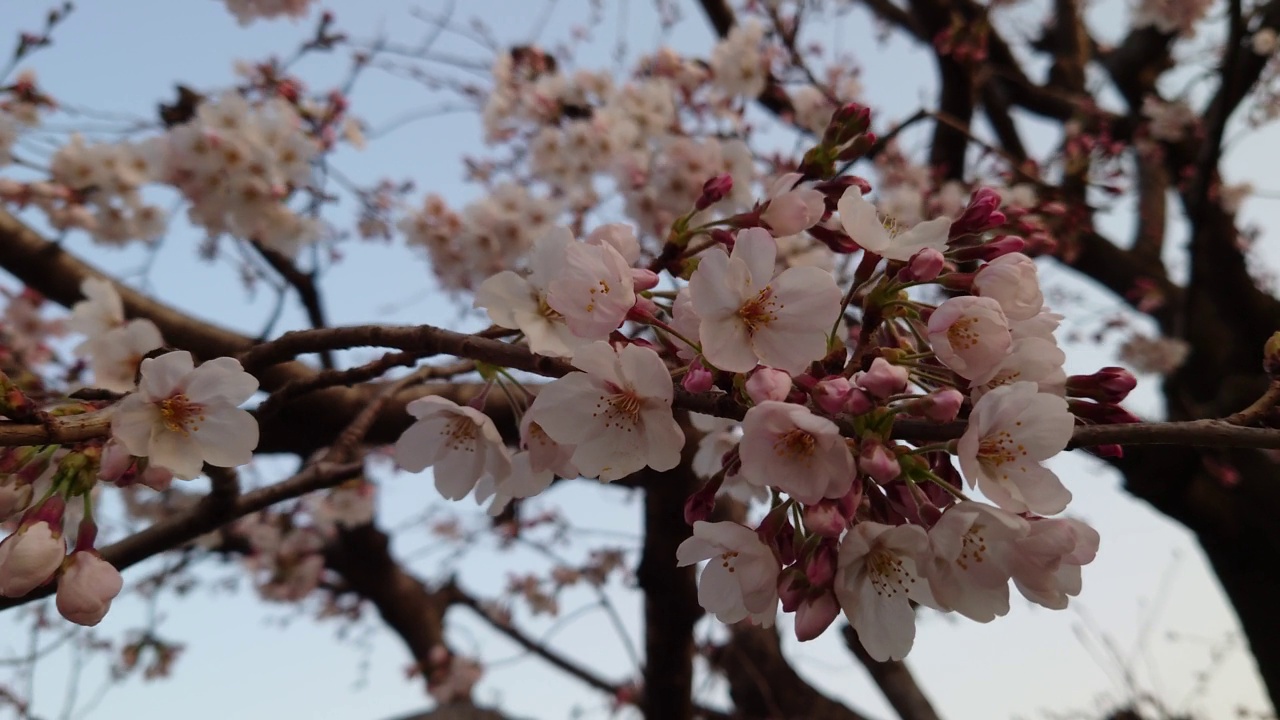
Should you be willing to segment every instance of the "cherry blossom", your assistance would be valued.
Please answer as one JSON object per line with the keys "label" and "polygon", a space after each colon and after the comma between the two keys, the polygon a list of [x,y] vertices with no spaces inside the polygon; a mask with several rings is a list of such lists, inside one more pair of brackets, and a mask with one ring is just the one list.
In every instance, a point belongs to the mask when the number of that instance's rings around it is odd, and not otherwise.
{"label": "cherry blossom", "polygon": [[827,337],[838,316],[841,294],[831,274],[815,267],[792,267],[773,277],[777,246],[768,232],[759,227],[739,232],[731,256],[717,247],[703,256],[689,283],[694,308],[701,319],[699,333],[705,358],[716,367],[734,372],[747,372],[760,363],[794,374],[802,372],[809,363],[826,355]]}
{"label": "cherry blossom", "polygon": [[852,488],[855,467],[853,457],[837,426],[831,420],[812,414],[805,406],[775,401],[765,401],[753,407],[747,412],[743,422],[743,438],[739,447],[742,461],[742,475],[749,482],[759,487],[776,487],[802,503],[811,504],[826,498],[840,498]]}
{"label": "cherry blossom", "polygon": [[401,467],[411,472],[418,472],[432,466],[436,486],[441,495],[450,500],[461,500],[485,478],[495,482],[505,478],[511,473],[511,458],[497,429],[488,416],[474,408],[458,405],[450,400],[436,396],[428,396],[413,400],[406,405],[406,411],[417,420],[402,433],[395,445],[395,457]]}
{"label": "cherry blossom", "polygon": [[160,331],[153,322],[147,319],[139,318],[90,339],[78,347],[78,351],[90,357],[90,367],[93,372],[94,386],[116,392],[129,392],[135,388],[138,369],[145,356],[152,351],[161,348],[164,344]]}
{"label": "cherry blossom", "polygon": [[693,535],[681,543],[676,552],[678,565],[683,567],[709,559],[698,580],[698,599],[701,606],[724,623],[735,623],[748,618],[755,624],[765,627],[773,626],[779,598],[777,589],[780,565],[772,550],[762,542],[756,532],[737,523],[696,521],[693,526]]}
{"label": "cherry blossom", "polygon": [[195,367],[191,354],[185,351],[176,351],[141,361],[139,390],[120,401],[112,418],[112,436],[133,455],[148,458],[151,463],[170,470],[179,479],[193,479],[201,473],[203,463],[221,467],[233,467],[249,463],[258,441],[258,427],[253,415],[238,407],[258,389],[258,380],[245,372],[234,358],[215,358]]}
{"label": "cherry blossom", "polygon": [[629,265],[619,252],[609,244],[591,245],[575,242],[566,244],[563,261],[564,265],[557,277],[549,282],[547,304],[562,315],[570,330],[580,338],[603,339],[620,325],[636,300],[633,281]]}
{"label": "cherry blossom", "polygon": [[918,252],[927,249],[945,251],[951,222],[948,218],[939,218],[919,223],[908,230],[901,229],[898,221],[891,218],[882,219],[872,204],[864,198],[860,189],[856,187],[849,187],[842,196],[837,205],[843,229],[858,245],[867,251],[891,260],[907,261]]}
{"label": "cherry blossom", "polygon": [[549,285],[563,267],[567,247],[574,241],[568,228],[557,227],[535,242],[529,258],[530,273],[524,277],[512,271],[503,271],[485,280],[476,291],[474,303],[476,307],[485,309],[494,323],[502,327],[521,330],[529,340],[530,349],[539,354],[558,357],[570,357],[574,349],[587,341],[571,332],[562,315],[548,304]]}
{"label": "cherry blossom", "polygon": [[1027,521],[1013,514],[985,504],[967,501],[949,507],[928,533],[931,545],[931,557],[925,568],[932,593],[939,604],[979,622],[988,622],[1009,612],[1009,583],[1015,543],[1030,532]]}
{"label": "cherry blossom", "polygon": [[64,562],[56,593],[56,606],[60,614],[69,621],[85,626],[95,626],[103,619],[123,586],[123,580],[117,569],[93,551],[76,551]]}
{"label": "cherry blossom", "polygon": [[1071,518],[1039,519],[1031,521],[1029,534],[1017,541],[1012,556],[1011,569],[1015,586],[1027,599],[1050,609],[1066,609],[1070,597],[1077,596],[1082,588],[1081,567],[1094,559],[1098,550],[1100,538],[1096,530],[1082,522]]}
{"label": "cherry blossom", "polygon": [[941,362],[961,376],[977,384],[986,383],[999,369],[1000,364],[1011,351],[1013,340],[1008,321],[996,299],[970,296],[958,296],[945,301],[933,312],[928,322],[928,338],[936,355]]}
{"label": "cherry blossom", "polygon": [[574,446],[572,462],[583,475],[607,481],[617,480],[646,466],[659,471],[671,469],[678,464],[684,436],[673,416],[671,406],[674,393],[669,372],[657,353],[647,348],[631,345],[616,350],[606,342],[596,342],[582,348],[574,356],[573,365],[583,372],[570,373],[541,389],[529,413],[552,440]]}
{"label": "cherry blossom", "polygon": [[922,528],[912,525],[891,526],[864,520],[853,527],[840,544],[834,588],[840,606],[857,632],[858,638],[870,656],[879,661],[900,660],[910,651],[915,635],[915,618],[911,600],[932,607],[938,607],[919,568],[928,557],[929,537]]}
{"label": "cherry blossom", "polygon": [[999,507],[1013,513],[1033,512],[1046,515],[1056,514],[1066,507],[1071,495],[1055,474],[1040,463],[1064,450],[1072,435],[1074,420],[1063,397],[1038,392],[1036,384],[1029,382],[1018,382],[991,390],[976,403],[969,417],[967,429],[958,442],[956,450],[961,468],[971,487],[975,486]]}
{"label": "cherry blossom", "polygon": [[779,177],[769,188],[767,203],[759,216],[773,234],[778,237],[791,236],[808,229],[821,220],[825,212],[825,199],[820,191],[796,184],[803,177],[798,173],[788,173]]}
{"label": "cherry blossom", "polygon": [[81,282],[80,291],[87,298],[72,305],[71,316],[66,323],[69,329],[84,334],[91,339],[123,325],[125,321],[123,302],[110,281],[100,278],[90,277]]}
{"label": "cherry blossom", "polygon": [[1038,278],[1038,272],[1034,261],[1022,253],[1011,253],[999,257],[985,264],[973,278],[973,290],[976,295],[996,299],[1009,322],[1028,320],[1040,313],[1044,300]]}

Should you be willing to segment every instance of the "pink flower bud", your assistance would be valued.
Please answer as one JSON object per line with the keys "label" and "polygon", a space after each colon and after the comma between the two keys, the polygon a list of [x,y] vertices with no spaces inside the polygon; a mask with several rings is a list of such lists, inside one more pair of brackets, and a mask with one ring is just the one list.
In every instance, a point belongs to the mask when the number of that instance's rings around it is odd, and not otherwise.
{"label": "pink flower bud", "polygon": [[990,188],[980,188],[972,197],[969,204],[960,217],[952,223],[950,237],[954,239],[961,236],[979,233],[1003,225],[1007,219],[998,209],[1001,203],[1001,199],[998,193]]}
{"label": "pink flower bud", "polygon": [[0,480],[0,521],[5,520],[24,510],[30,505],[33,495],[33,486],[28,483],[19,482],[10,477]]}
{"label": "pink flower bud", "polygon": [[709,483],[688,497],[683,510],[686,523],[691,526],[696,522],[708,520],[714,510],[716,501],[716,495],[722,482],[717,481]]}
{"label": "pink flower bud", "polygon": [[826,538],[838,538],[849,526],[846,513],[842,509],[840,501],[834,500],[823,500],[815,504],[805,506],[803,516],[805,527],[811,532]]}
{"label": "pink flower bud", "polygon": [[703,210],[722,200],[733,190],[733,177],[729,174],[725,173],[712,178],[705,182],[700,195],[695,204],[697,210]]}
{"label": "pink flower bud", "polygon": [[1023,251],[1028,245],[1027,241],[1020,237],[1009,235],[1001,235],[989,242],[955,251],[952,258],[957,262],[974,261],[979,261],[989,262],[1005,255]]}
{"label": "pink flower bud", "polygon": [[649,290],[657,286],[660,280],[659,276],[651,270],[639,268],[633,268],[630,270],[634,285],[634,291],[639,292]]}
{"label": "pink flower bud", "polygon": [[786,372],[776,369],[763,367],[756,370],[747,380],[745,384],[745,389],[749,398],[756,404],[769,400],[784,401],[790,392],[792,383],[790,376]]}
{"label": "pink flower bud", "polygon": [[869,369],[858,377],[857,386],[881,400],[902,392],[906,388],[909,378],[909,373],[907,369],[890,363],[882,357],[878,357],[873,360]]}
{"label": "pink flower bud", "polygon": [[60,614],[69,621],[86,626],[95,626],[105,617],[113,600],[120,592],[123,582],[120,574],[115,567],[101,558],[96,552],[80,551],[72,554],[66,563],[58,583],[56,605]]}
{"label": "pink flower bud", "polygon": [[778,590],[784,612],[793,612],[804,599],[809,589],[808,582],[803,571],[797,567],[791,567],[779,573]]}
{"label": "pink flower bud", "polygon": [[818,544],[805,563],[806,577],[812,587],[824,587],[830,584],[835,574],[837,552],[835,540],[827,539]]}
{"label": "pink flower bud", "polygon": [[714,385],[714,374],[696,358],[690,365],[682,380],[682,387],[692,393],[702,393],[710,391]]}
{"label": "pink flower bud", "polygon": [[844,496],[837,500],[838,508],[847,523],[851,523],[855,516],[861,504],[864,490],[862,478],[855,477],[850,491]]}
{"label": "pink flower bud", "polygon": [[1091,375],[1077,375],[1068,377],[1066,386],[1067,396],[1089,399],[1104,403],[1121,403],[1136,386],[1137,380],[1130,372],[1123,368],[1115,367],[1105,367]]}
{"label": "pink flower bud", "polygon": [[66,555],[65,541],[60,531],[56,532],[47,522],[41,521],[23,527],[0,543],[0,595],[12,598],[21,597],[47,582],[57,570]]}
{"label": "pink flower bud", "polygon": [[106,482],[115,483],[121,480],[127,472],[134,467],[134,458],[119,442],[110,441],[104,446],[99,465],[98,478]]}
{"label": "pink flower bud", "polygon": [[935,280],[945,267],[945,256],[938,250],[931,248],[924,248],[911,257],[907,265],[898,274],[897,279],[902,282],[929,282]]}
{"label": "pink flower bud", "polygon": [[895,454],[877,438],[869,438],[862,443],[858,465],[860,469],[878,483],[883,485],[897,478],[901,473],[901,468]]}
{"label": "pink flower bud", "polygon": [[909,403],[907,408],[910,413],[923,416],[935,422],[949,422],[956,418],[964,401],[964,395],[953,387],[933,392]]}
{"label": "pink flower bud", "polygon": [[802,601],[796,609],[795,628],[797,639],[802,642],[817,638],[834,622],[839,613],[840,609],[833,592],[825,591],[816,597]]}
{"label": "pink flower bud", "polygon": [[852,389],[852,385],[848,379],[838,375],[825,378],[814,385],[810,392],[811,397],[816,405],[828,414],[839,414],[844,408],[847,399]]}
{"label": "pink flower bud", "polygon": [[[857,387],[851,390],[846,399],[844,411],[852,415],[863,415],[876,407],[876,403],[867,392]],[[855,373],[855,381],[858,379]]]}
{"label": "pink flower bud", "polygon": [[1142,420],[1118,405],[1075,400],[1069,400],[1069,408],[1072,413],[1082,419],[1098,424],[1115,424],[1138,423]]}
{"label": "pink flower bud", "polygon": [[1123,447],[1117,444],[1105,444],[1104,445],[1090,446],[1083,449],[1100,458],[1121,458],[1124,456]]}

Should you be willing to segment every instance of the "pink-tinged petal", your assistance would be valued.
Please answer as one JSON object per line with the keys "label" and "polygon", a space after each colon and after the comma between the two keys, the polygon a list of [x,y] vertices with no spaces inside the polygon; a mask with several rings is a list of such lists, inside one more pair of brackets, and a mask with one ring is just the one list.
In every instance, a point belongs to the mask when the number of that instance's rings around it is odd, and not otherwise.
{"label": "pink-tinged petal", "polygon": [[588,439],[599,431],[598,406],[604,403],[603,388],[586,373],[572,373],[541,388],[529,412],[534,414],[537,422],[551,439],[559,443],[574,445]]}
{"label": "pink-tinged petal", "polygon": [[693,308],[705,324],[708,319],[714,318],[718,319],[735,316],[745,301],[754,296],[758,289],[753,285],[748,266],[742,260],[734,261],[720,248],[714,248],[702,256],[688,286]]}
{"label": "pink-tinged petal", "polygon": [[220,467],[235,467],[250,462],[259,439],[259,429],[256,419],[248,412],[242,409],[230,407],[210,408],[193,435],[200,445],[205,462]]}
{"label": "pink-tinged petal", "polygon": [[714,614],[723,623],[730,624],[738,622],[747,617],[748,612],[741,601],[741,589],[736,579],[713,558],[703,571],[698,581],[698,599],[703,608]]}
{"label": "pink-tinged petal", "polygon": [[654,470],[663,471],[670,470],[679,464],[685,437],[679,425],[675,420],[668,405],[651,409],[647,408],[641,411],[641,425],[644,432],[643,443],[648,446],[646,465]]}
{"label": "pink-tinged petal", "polygon": [[701,537],[695,535],[686,539],[678,546],[676,555],[678,567],[689,566],[717,555],[722,551],[718,546]]}
{"label": "pink-tinged petal", "polygon": [[700,336],[704,357],[714,367],[731,372],[743,373],[752,370],[758,363],[758,359],[745,324],[735,318],[727,320],[713,320],[704,318],[700,327]]}
{"label": "pink-tinged petal", "polygon": [[450,420],[444,417],[432,417],[414,423],[401,434],[394,446],[394,454],[399,466],[410,472],[420,472],[434,463],[443,447],[441,438],[447,431]]}
{"label": "pink-tinged petal", "polygon": [[619,362],[618,353],[609,342],[597,341],[581,347],[575,352],[572,364],[577,368],[600,380],[618,386],[625,385],[625,379],[619,374]]}
{"label": "pink-tinged petal", "polygon": [[147,455],[151,463],[168,469],[178,478],[188,480],[198,477],[202,472],[203,460],[199,443],[189,435],[171,431],[160,425],[153,427],[152,434]]}
{"label": "pink-tinged petal", "polygon": [[255,377],[244,371],[238,360],[228,357],[220,357],[205,362],[191,373],[185,384],[185,393],[191,401],[202,404],[221,399],[232,405],[238,405],[249,399],[258,390],[259,382]]}
{"label": "pink-tinged petal", "polygon": [[878,254],[890,246],[891,239],[872,204],[863,198],[861,191],[855,187],[849,187],[836,204],[842,227],[855,243],[869,251]]}
{"label": "pink-tinged petal", "polygon": [[476,451],[455,451],[445,453],[431,466],[437,490],[447,499],[456,501],[465,498],[484,474],[485,459],[483,453]]}
{"label": "pink-tinged petal", "polygon": [[629,345],[622,348],[618,355],[622,384],[634,388],[641,396],[670,403],[674,395],[670,373],[659,355],[651,349],[634,345]]}
{"label": "pink-tinged petal", "polygon": [[942,251],[946,249],[949,232],[952,223],[950,219],[944,217],[920,223],[904,233],[893,238],[891,248],[884,253],[885,257],[895,260],[906,261],[920,251],[927,248]]}
{"label": "pink-tinged petal", "polygon": [[451,414],[457,411],[459,407],[454,401],[441,397],[432,395],[419,398],[409,402],[406,406],[406,412],[412,416],[419,419],[442,413]]}
{"label": "pink-tinged petal", "polygon": [[112,415],[112,436],[122,444],[131,455],[140,456],[147,455],[153,426],[161,422],[161,416],[156,406],[137,394],[131,394],[122,399]]}
{"label": "pink-tinged petal", "polygon": [[1048,469],[1036,464],[1030,464],[1013,476],[1017,485],[1017,493],[1030,511],[1042,515],[1053,515],[1064,511],[1073,496],[1054,473]]}
{"label": "pink-tinged petal", "polygon": [[561,226],[554,226],[536,240],[529,258],[530,274],[528,282],[545,293],[551,281],[557,277],[564,267],[566,248],[575,242],[572,232],[568,228]]}
{"label": "pink-tinged petal", "polygon": [[737,234],[731,258],[740,260],[746,265],[752,288],[761,288],[769,284],[774,273],[777,251],[776,242],[767,230],[756,227],[742,230]]}
{"label": "pink-tinged petal", "polygon": [[521,322],[517,318],[519,313],[538,312],[538,300],[536,291],[528,281],[512,271],[503,271],[488,278],[480,285],[475,294],[474,307],[485,309],[493,323],[501,327],[513,329],[523,329]]}
{"label": "pink-tinged petal", "polygon": [[858,590],[856,612],[849,617],[861,643],[871,657],[880,662],[903,659],[913,646],[915,634],[914,613],[906,597],[902,595],[885,596],[878,592],[871,581],[862,582]]}
{"label": "pink-tinged petal", "polygon": [[186,351],[174,351],[156,357],[143,360],[141,364],[141,382],[138,390],[148,399],[155,400],[167,398],[179,389],[184,378],[194,370],[194,362],[190,353]]}

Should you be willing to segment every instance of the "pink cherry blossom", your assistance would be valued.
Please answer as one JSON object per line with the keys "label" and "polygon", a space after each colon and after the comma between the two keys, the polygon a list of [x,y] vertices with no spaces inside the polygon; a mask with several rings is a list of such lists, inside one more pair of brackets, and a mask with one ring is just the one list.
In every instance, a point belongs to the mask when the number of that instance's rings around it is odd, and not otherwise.
{"label": "pink cherry blossom", "polygon": [[921,250],[932,249],[941,252],[946,250],[951,220],[945,217],[922,222],[909,229],[901,228],[893,218],[882,219],[873,204],[866,200],[858,187],[854,186],[845,191],[837,205],[843,228],[853,241],[867,251],[888,259],[906,262]]}
{"label": "pink cherry blossom", "polygon": [[783,371],[765,367],[761,367],[749,376],[744,386],[746,393],[753,403],[758,404],[767,400],[782,401],[786,399],[792,389],[792,381],[790,375]]}
{"label": "pink cherry blossom", "polygon": [[1030,533],[1016,543],[1012,557],[1012,573],[1015,586],[1029,600],[1050,609],[1065,609],[1070,597],[1078,596],[1082,587],[1081,566],[1092,562],[1098,550],[1100,538],[1096,530],[1080,521],[1069,518],[1055,519],[1037,519],[1030,522]]}
{"label": "pink cherry blossom", "polygon": [[922,528],[911,525],[892,526],[864,520],[854,526],[846,535],[840,546],[834,588],[839,603],[869,655],[879,661],[900,660],[910,651],[915,635],[915,617],[910,601],[938,607],[918,566],[928,557],[929,537]]}
{"label": "pink cherry blossom", "polygon": [[928,339],[939,360],[959,375],[976,383],[983,383],[995,374],[1004,358],[1011,352],[1013,340],[1007,319],[995,299],[970,296],[958,296],[945,301],[932,314],[928,323]]}
{"label": "pink cherry blossom", "polygon": [[1033,336],[1014,339],[1010,354],[1001,361],[994,375],[984,383],[972,386],[971,395],[976,401],[991,389],[1014,382],[1027,381],[1036,383],[1040,392],[1063,395],[1067,378],[1063,368],[1066,358],[1065,354],[1052,339]]}
{"label": "pink cherry blossom", "polygon": [[116,392],[128,392],[135,389],[138,370],[143,358],[152,351],[160,348],[164,344],[160,331],[152,321],[147,319],[134,319],[125,324],[93,337],[78,346],[77,352],[90,358],[90,367],[94,375],[94,386]]}
{"label": "pink cherry blossom", "polygon": [[[541,236],[534,244],[529,260],[530,273],[525,277],[511,271],[503,271],[485,280],[476,291],[474,306],[485,309],[494,323],[501,327],[521,330],[529,340],[530,349],[539,354],[557,357],[570,357],[574,349],[586,343],[588,339],[580,338],[571,332],[562,314],[552,308],[548,303],[549,286],[562,270],[567,247],[574,242],[569,229],[558,227]],[[607,332],[597,338],[602,339],[607,336]]]}
{"label": "pink cherry blossom", "polygon": [[412,473],[432,466],[436,486],[441,495],[450,500],[462,500],[483,478],[504,479],[511,471],[510,456],[496,427],[488,416],[473,408],[459,405],[447,399],[435,396],[428,396],[412,400],[405,408],[417,420],[402,433],[395,445],[395,456],[400,466]]}
{"label": "pink cherry blossom", "polygon": [[759,487],[776,487],[800,502],[807,504],[817,503],[824,498],[840,498],[851,489],[855,470],[853,457],[837,426],[830,420],[813,414],[801,405],[767,400],[748,410],[743,422],[744,435],[739,447],[742,463],[742,475],[747,481]]}
{"label": "pink cherry blossom", "polygon": [[698,599],[701,606],[724,623],[735,623],[750,617],[754,623],[766,627],[773,625],[779,599],[777,589],[780,564],[770,548],[762,542],[755,531],[733,522],[714,522],[698,521],[693,524],[693,535],[676,548],[678,565],[684,567],[706,560],[710,560],[701,573],[698,584]]}
{"label": "pink cherry blossom", "polygon": [[1009,582],[1014,544],[1029,533],[1028,522],[1016,515],[982,503],[964,501],[949,507],[929,532],[932,551],[930,561],[925,567],[932,593],[939,604],[979,622],[988,622],[1009,612]]}
{"label": "pink cherry blossom", "polygon": [[105,617],[113,600],[119,593],[124,583],[119,571],[94,551],[76,551],[66,560],[57,586],[56,605],[58,612],[66,619],[82,626],[95,626]]}
{"label": "pink cherry blossom", "polygon": [[967,430],[958,442],[957,451],[960,466],[971,487],[976,486],[989,499],[1004,510],[1015,513],[1033,512],[1047,515],[1061,512],[1070,500],[1071,494],[1052,471],[1040,463],[1065,449],[1072,436],[1074,419],[1064,398],[1039,392],[1034,382],[1018,382],[991,390],[976,403],[969,417]]}
{"label": "pink cherry blossom", "polygon": [[672,413],[673,386],[668,370],[659,355],[649,348],[631,345],[616,350],[606,342],[596,342],[584,347],[575,354],[572,364],[584,372],[571,373],[543,387],[528,412],[552,440],[574,446],[572,462],[583,475],[607,481],[617,480],[646,466],[659,471],[671,469],[679,463],[684,436]]}
{"label": "pink cherry blossom", "polygon": [[628,262],[609,244],[593,245],[574,242],[565,245],[564,266],[548,286],[547,304],[562,315],[570,330],[581,339],[602,339],[619,327],[636,301],[634,283]]}
{"label": "pink cherry blossom", "polygon": [[750,228],[739,233],[731,256],[718,247],[703,256],[689,286],[695,310],[701,319],[699,334],[706,360],[716,367],[733,372],[748,372],[759,363],[783,370],[793,375],[802,372],[810,362],[820,359],[827,353],[827,336],[838,317],[841,293],[830,273],[816,267],[792,267],[773,278],[777,247],[769,233],[761,228]]}
{"label": "pink cherry blossom", "polygon": [[180,479],[192,479],[200,475],[204,462],[221,467],[233,467],[248,463],[258,442],[258,426],[255,418],[239,406],[259,388],[257,379],[245,372],[237,360],[226,357],[212,359],[195,368],[191,353],[176,351],[141,361],[139,390],[120,401],[112,418],[112,434],[132,455],[149,458],[150,463],[167,469]]}
{"label": "pink cherry blossom", "polygon": [[972,287],[976,295],[995,299],[1010,322],[1017,322],[1031,319],[1041,312],[1044,300],[1039,282],[1037,267],[1032,259],[1021,253],[1011,253],[997,258],[985,264],[974,277]]}

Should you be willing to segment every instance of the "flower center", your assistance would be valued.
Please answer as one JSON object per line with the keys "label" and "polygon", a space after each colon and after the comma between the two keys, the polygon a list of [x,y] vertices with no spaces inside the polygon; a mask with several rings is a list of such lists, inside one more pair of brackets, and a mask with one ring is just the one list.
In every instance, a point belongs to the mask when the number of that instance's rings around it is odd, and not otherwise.
{"label": "flower center", "polygon": [[735,559],[739,556],[739,552],[729,550],[731,551],[726,551],[720,555],[722,562],[722,567],[726,568],[731,573],[736,572]]}
{"label": "flower center", "polygon": [[[1026,448],[1023,444],[1015,442],[1013,436],[1007,431],[1001,430],[981,438],[977,454],[979,461],[989,467],[996,468],[1016,461],[1020,458],[1028,455]],[[1004,473],[1001,479],[1008,479],[1008,474]]]}
{"label": "flower center", "polygon": [[777,319],[777,313],[782,307],[773,296],[773,292],[770,287],[766,287],[753,298],[742,305],[737,313],[738,318],[745,324],[749,334],[753,334]]}
{"label": "flower center", "polygon": [[589,295],[588,302],[585,309],[589,313],[594,311],[597,300],[602,300],[611,292],[611,288],[606,280],[599,280],[596,287],[590,287],[588,290]]}
{"label": "flower center", "polygon": [[602,417],[606,427],[614,427],[630,432],[640,425],[640,412],[644,402],[642,397],[632,389],[615,387],[612,394],[602,396],[592,417]]}
{"label": "flower center", "polygon": [[203,406],[192,402],[185,394],[177,394],[158,402],[159,409],[164,426],[171,431],[185,435],[199,430],[199,423],[205,419]]}
{"label": "flower center", "polygon": [[962,538],[962,545],[960,553],[955,562],[962,570],[969,570],[972,564],[976,565],[985,562],[988,550],[983,531],[983,526],[975,523]]}
{"label": "flower center", "polygon": [[816,439],[809,433],[799,429],[794,429],[776,438],[774,445],[776,456],[797,460],[806,461],[814,455],[816,448]]}
{"label": "flower center", "polygon": [[541,317],[551,322],[563,321],[563,315],[548,305],[545,295],[539,295],[538,300],[538,312]]}
{"label": "flower center", "polygon": [[476,448],[476,440],[478,433],[478,426],[474,421],[464,416],[457,416],[447,427],[445,433],[445,446],[452,451],[474,452]]}
{"label": "flower center", "polygon": [[947,339],[954,350],[961,351],[968,350],[978,343],[978,334],[974,326],[979,320],[975,317],[964,317],[955,321],[947,330]]}
{"label": "flower center", "polygon": [[908,585],[916,583],[916,578],[907,569],[902,561],[897,555],[886,549],[880,548],[871,551],[867,558],[867,565],[870,571],[867,576],[877,594],[883,597],[891,597],[908,592]]}

